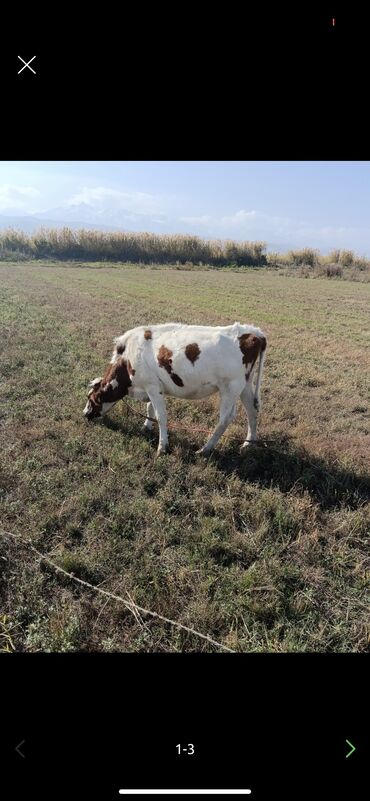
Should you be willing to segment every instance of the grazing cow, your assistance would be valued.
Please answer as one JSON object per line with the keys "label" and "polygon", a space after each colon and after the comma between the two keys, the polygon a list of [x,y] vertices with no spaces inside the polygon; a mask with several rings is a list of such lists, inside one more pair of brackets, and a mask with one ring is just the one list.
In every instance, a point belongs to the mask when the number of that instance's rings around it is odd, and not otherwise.
{"label": "grazing cow", "polygon": [[[187,399],[198,399],[210,396],[218,391],[220,395],[219,422],[212,435],[198,453],[208,454],[217,442],[235,416],[237,399],[241,399],[248,416],[248,434],[243,449],[256,438],[257,413],[260,408],[260,391],[266,348],[266,339],[262,331],[254,326],[237,324],[217,327],[169,323],[160,325],[140,326],[128,331],[114,340],[114,353],[104,375],[91,382],[84,414],[88,420],[100,418],[120,399],[126,396],[147,402],[147,418],[154,416],[159,424],[159,437],[158,454],[167,451],[168,441],[165,395]],[[258,358],[256,383],[253,389],[252,380]],[[146,418],[144,425],[146,429],[152,429],[152,422]]]}

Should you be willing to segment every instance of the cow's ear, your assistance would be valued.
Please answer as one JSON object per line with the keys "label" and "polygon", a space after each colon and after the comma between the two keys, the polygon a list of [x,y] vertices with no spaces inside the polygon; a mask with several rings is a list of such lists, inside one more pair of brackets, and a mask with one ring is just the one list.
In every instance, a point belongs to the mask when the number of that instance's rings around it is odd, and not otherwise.
{"label": "cow's ear", "polygon": [[101,383],[102,379],[102,377],[97,377],[99,378],[96,378],[91,381],[90,382],[88,386],[89,389],[94,388],[95,388]]}

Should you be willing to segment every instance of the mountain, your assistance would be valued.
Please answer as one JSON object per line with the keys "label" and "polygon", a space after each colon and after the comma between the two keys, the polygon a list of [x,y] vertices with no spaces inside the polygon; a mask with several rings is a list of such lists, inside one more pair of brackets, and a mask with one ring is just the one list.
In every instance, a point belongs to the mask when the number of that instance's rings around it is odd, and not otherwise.
{"label": "mountain", "polygon": [[1,209],[1,216],[14,217],[27,217],[32,216],[29,212],[25,212],[21,210],[18,208],[6,207],[8,208]]}
{"label": "mountain", "polygon": [[85,225],[97,227],[103,225],[105,230],[129,230],[134,231],[157,230],[161,230],[160,226],[168,221],[164,215],[152,215],[135,212],[125,209],[119,209],[97,208],[85,203],[82,203],[73,205],[53,208],[37,214],[37,217],[42,220],[52,220],[58,222],[62,220],[69,224],[80,225],[82,221]]}
{"label": "mountain", "polygon": [[39,215],[37,217],[32,215],[24,216],[13,216],[0,214],[0,230],[4,230],[8,228],[13,228],[19,231],[29,234],[33,233],[42,227],[47,228],[58,228],[68,227],[77,230],[83,228],[88,230],[116,231],[117,227],[88,222],[81,220],[74,221],[70,220],[53,219]]}
{"label": "mountain", "polygon": [[76,205],[51,208],[44,212],[40,212],[36,215],[40,220],[44,220],[60,222],[61,220],[69,222],[99,223],[99,211],[96,215],[91,207],[91,206],[85,203],[83,203]]}
{"label": "mountain", "polygon": [[0,231],[9,228],[14,228],[19,231],[22,231],[26,233],[31,233],[42,225],[41,221],[37,221],[31,216],[15,216],[0,214]]}
{"label": "mountain", "polygon": [[97,209],[86,203],[82,203],[71,206],[56,207],[33,215],[22,215],[7,209],[0,214],[0,231],[11,226],[26,233],[31,233],[41,227],[54,228],[69,227],[73,229],[79,229],[84,228],[90,230],[143,232],[147,231],[155,233],[177,233],[186,232],[186,226],[182,222],[175,219],[169,218],[162,214],[144,214],[125,209]]}

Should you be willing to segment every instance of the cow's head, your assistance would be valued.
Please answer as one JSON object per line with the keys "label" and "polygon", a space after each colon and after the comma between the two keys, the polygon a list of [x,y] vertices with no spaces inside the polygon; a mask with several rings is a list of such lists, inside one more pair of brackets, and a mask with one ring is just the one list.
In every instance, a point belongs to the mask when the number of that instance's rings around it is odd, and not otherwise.
{"label": "cow's head", "polygon": [[116,402],[124,397],[128,392],[131,383],[126,364],[123,358],[119,358],[115,363],[108,366],[103,377],[94,379],[89,386],[88,399],[85,407],[83,413],[87,420],[94,420],[103,417],[112,407]]}

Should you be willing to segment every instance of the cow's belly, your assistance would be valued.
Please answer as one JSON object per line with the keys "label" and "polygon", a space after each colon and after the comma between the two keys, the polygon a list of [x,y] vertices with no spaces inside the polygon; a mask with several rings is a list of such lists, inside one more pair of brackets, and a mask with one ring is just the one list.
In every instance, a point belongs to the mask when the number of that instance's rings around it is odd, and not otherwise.
{"label": "cow's belly", "polygon": [[[179,387],[174,384],[172,386],[168,386],[163,383],[161,385],[161,389],[166,396],[171,396],[179,398],[198,400],[210,396],[218,391],[218,387],[209,382],[205,382],[199,386],[193,386]],[[148,402],[149,398],[146,389],[136,386],[129,387],[128,394],[129,398],[141,401]]]}
{"label": "cow's belly", "polygon": [[218,387],[207,382],[203,382],[205,383],[196,387],[179,387],[174,384],[173,386],[163,386],[164,394],[167,395],[179,398],[194,400],[201,399],[210,396],[218,391]]}
{"label": "cow's belly", "polygon": [[128,391],[128,396],[136,400],[147,402],[150,400],[145,390],[141,388],[131,386]]}

